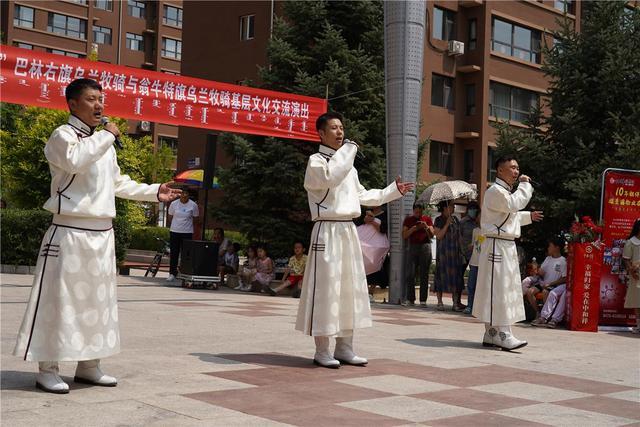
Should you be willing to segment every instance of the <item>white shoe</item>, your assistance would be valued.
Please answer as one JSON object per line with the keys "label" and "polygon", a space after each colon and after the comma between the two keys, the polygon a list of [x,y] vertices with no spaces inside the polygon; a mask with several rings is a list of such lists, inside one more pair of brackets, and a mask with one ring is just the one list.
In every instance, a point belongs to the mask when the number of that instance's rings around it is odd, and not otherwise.
{"label": "white shoe", "polygon": [[100,359],[94,359],[96,360],[82,361],[78,362],[76,372],[74,378],[75,382],[95,385],[107,387],[113,387],[117,385],[117,381],[116,378],[106,375],[100,369]]}
{"label": "white shoe", "polygon": [[57,394],[65,394],[69,393],[69,388],[68,384],[64,382],[58,374],[59,371],[57,362],[39,362],[39,372],[36,376],[36,387],[46,392]]}
{"label": "white shoe", "polygon": [[521,348],[527,345],[527,341],[516,339],[510,331],[498,330],[503,328],[498,328],[494,327],[489,330],[489,334],[491,335],[493,339],[492,341],[494,346],[499,347],[503,350],[510,351]]}
{"label": "white shoe", "polygon": [[482,345],[486,347],[494,347],[494,339],[492,335],[491,335],[493,332],[494,336],[497,334],[497,329],[493,328],[489,329],[487,329],[484,334],[482,342]]}
{"label": "white shoe", "polygon": [[334,353],[334,358],[343,364],[349,365],[362,366],[366,365],[369,362],[366,358],[358,356],[353,352],[353,336],[349,336],[345,337],[336,337],[336,347]]}
{"label": "white shoe", "polygon": [[173,282],[176,278],[177,277],[172,274],[169,274],[169,275],[166,280],[168,282]]}
{"label": "white shoe", "polygon": [[314,357],[313,363],[320,366],[333,369],[337,369],[340,368],[340,362],[332,357],[329,351],[329,337],[325,336],[316,336],[314,338],[316,346],[316,351]]}

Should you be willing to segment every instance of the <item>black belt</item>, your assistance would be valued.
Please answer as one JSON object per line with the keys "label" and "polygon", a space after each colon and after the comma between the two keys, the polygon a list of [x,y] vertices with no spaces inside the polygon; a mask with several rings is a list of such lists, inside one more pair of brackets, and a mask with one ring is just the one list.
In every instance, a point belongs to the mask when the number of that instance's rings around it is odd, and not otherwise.
{"label": "black belt", "polygon": [[353,219],[349,220],[331,220],[325,219],[327,220],[316,220],[312,221],[315,223],[328,222],[353,222]]}

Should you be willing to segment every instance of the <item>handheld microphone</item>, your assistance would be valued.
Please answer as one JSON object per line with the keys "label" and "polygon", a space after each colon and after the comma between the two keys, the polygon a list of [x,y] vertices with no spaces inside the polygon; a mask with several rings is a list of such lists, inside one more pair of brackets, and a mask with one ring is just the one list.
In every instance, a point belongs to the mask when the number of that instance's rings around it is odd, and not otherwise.
{"label": "handheld microphone", "polygon": [[[115,136],[115,144],[118,149],[123,149],[123,145],[118,136]],[[104,116],[101,119],[101,123],[103,126],[110,122],[108,117]]]}
{"label": "handheld microphone", "polygon": [[[366,158],[366,157],[359,149],[356,153],[356,157],[360,160],[365,160]],[[357,145],[358,144],[354,142],[349,139],[345,139],[344,138],[343,143],[352,143]]]}

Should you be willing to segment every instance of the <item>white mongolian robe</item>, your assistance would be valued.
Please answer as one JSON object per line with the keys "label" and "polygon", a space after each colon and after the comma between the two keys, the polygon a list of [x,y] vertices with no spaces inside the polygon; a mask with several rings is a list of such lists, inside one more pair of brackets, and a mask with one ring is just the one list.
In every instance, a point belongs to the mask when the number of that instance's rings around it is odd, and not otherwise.
{"label": "white mongolian robe", "polygon": [[526,207],[533,193],[533,187],[528,182],[521,182],[513,194],[509,185],[498,177],[495,183],[486,191],[482,207],[481,224],[482,234],[487,237],[482,244],[479,258],[478,275],[473,307],[473,315],[480,320],[493,326],[508,326],[525,319],[525,314],[521,286],[521,281],[516,246],[514,240],[520,236],[522,226],[531,224],[531,212],[520,211]]}
{"label": "white mongolian robe", "polygon": [[106,131],[95,132],[77,118],[71,115],[68,123],[56,129],[45,146],[45,156],[49,162],[52,178],[51,197],[43,207],[54,213],[53,221],[42,242],[30,297],[18,336],[14,354],[30,361],[74,361],[100,359],[118,352],[120,343],[118,321],[114,236],[111,221],[115,214],[115,196],[143,201],[157,201],[158,185],[138,184],[120,173],[113,146],[114,136]]}
{"label": "white mongolian robe", "polygon": [[305,182],[312,218],[315,223],[312,232],[295,329],[312,336],[350,336],[353,330],[372,326],[372,322],[365,271],[358,234],[352,219],[359,217],[361,213],[360,206],[379,206],[402,196],[395,183],[382,190],[367,190],[360,184],[357,172],[353,165],[358,146],[352,143],[346,143],[337,151],[325,146],[320,146],[320,151],[310,157],[305,176]]}

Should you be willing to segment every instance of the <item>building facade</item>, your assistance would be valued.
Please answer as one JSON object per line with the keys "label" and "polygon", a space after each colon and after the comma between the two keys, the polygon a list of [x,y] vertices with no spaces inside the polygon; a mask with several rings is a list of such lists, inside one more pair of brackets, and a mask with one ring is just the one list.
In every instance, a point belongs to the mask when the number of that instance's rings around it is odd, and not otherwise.
{"label": "building facade", "polygon": [[[183,5],[181,0],[164,1],[112,0],[26,1],[2,1],[0,10],[2,34],[2,43],[22,48],[80,58],[92,57],[102,62],[175,74],[181,73]],[[151,135],[155,146],[167,145],[177,152],[179,127],[130,119],[128,133],[134,136]]]}

